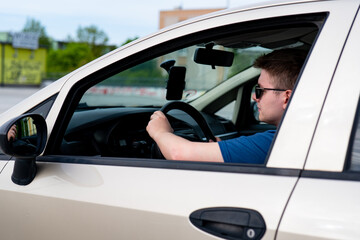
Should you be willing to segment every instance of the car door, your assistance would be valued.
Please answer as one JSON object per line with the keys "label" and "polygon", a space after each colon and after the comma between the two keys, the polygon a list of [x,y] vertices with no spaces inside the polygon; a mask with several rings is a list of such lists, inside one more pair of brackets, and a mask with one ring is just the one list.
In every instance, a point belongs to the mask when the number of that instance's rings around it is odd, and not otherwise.
{"label": "car door", "polygon": [[[314,46],[299,80],[297,88],[272,148],[266,166],[212,163],[178,162],[145,159],[117,158],[106,158],[95,156],[76,156],[54,155],[47,153],[37,158],[38,172],[31,184],[24,186],[15,185],[11,180],[14,161],[9,161],[0,175],[0,202],[2,217],[0,221],[1,236],[5,239],[149,239],[214,239],[214,236],[225,238],[274,239],[284,210],[303,168],[313,132],[335,67],[356,11],[353,3],[342,4],[336,3],[317,3],[311,3],[268,7],[255,10],[229,12],[213,19],[209,18],[193,24],[207,26],[233,23],[235,18],[244,22],[254,20],[255,16],[265,19],[275,17],[291,15],[298,17],[308,13],[329,12],[329,15]],[[103,69],[117,54],[112,54],[78,71],[65,82],[49,113],[47,120],[50,136],[49,141],[59,140],[57,128],[72,113],[68,111],[66,104],[77,99],[73,92],[84,83],[91,71],[92,65]],[[324,86],[321,92],[308,87],[314,84],[314,77],[317,85]],[[342,28],[335,32],[339,16],[343,17]],[[175,35],[188,30],[186,24],[179,28]],[[137,51],[135,46],[124,50],[128,52]],[[322,64],[318,59],[326,59],[327,65]],[[308,96],[305,100],[302,96],[305,91]],[[154,43],[156,38],[147,40]],[[330,55],[327,49],[332,49]]]}
{"label": "car door", "polygon": [[319,239],[356,239],[360,238],[359,225],[360,204],[358,200],[360,196],[359,147],[359,93],[360,87],[359,76],[360,72],[358,67],[360,62],[358,56],[360,49],[359,43],[360,39],[360,21],[358,13],[343,51],[326,98],[306,162],[304,169],[292,195],[281,222],[278,235],[278,239],[301,239],[313,237]]}

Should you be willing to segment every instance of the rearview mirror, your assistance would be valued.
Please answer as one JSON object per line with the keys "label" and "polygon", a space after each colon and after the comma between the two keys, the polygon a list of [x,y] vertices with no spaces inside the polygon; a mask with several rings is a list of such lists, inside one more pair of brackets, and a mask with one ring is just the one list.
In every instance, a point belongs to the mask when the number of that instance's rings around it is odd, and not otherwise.
{"label": "rearview mirror", "polygon": [[16,158],[12,178],[13,182],[20,185],[27,185],[32,181],[36,174],[36,167],[35,158],[41,154],[45,147],[47,135],[47,129],[45,120],[41,115],[35,114],[25,114],[11,120],[0,127],[0,149],[6,154]]}
{"label": "rearview mirror", "polygon": [[232,52],[225,51],[221,50],[216,50],[209,48],[197,48],[195,52],[194,57],[194,61],[200,64],[211,65],[214,69],[216,65],[217,66],[229,67],[232,66],[233,61],[234,57],[234,53]]}

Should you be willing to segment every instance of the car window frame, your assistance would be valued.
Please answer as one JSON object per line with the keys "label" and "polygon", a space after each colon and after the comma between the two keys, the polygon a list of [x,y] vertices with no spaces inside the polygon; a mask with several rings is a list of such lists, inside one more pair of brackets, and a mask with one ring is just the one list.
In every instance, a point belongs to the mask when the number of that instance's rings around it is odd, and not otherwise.
{"label": "car window frame", "polygon": [[[356,176],[356,173],[352,173],[348,171],[349,152],[352,145],[352,136],[355,126],[354,126],[357,114],[359,101],[358,88],[360,85],[357,80],[359,73],[357,51],[360,48],[358,44],[360,27],[360,5],[358,4],[353,17],[347,33],[331,78],[330,84],[327,91],[312,139],[311,145],[308,152],[304,167],[304,171],[308,172],[307,176],[314,171],[325,176],[332,175],[344,176],[344,179],[348,179],[347,174]],[[346,98],[338,100],[346,94]],[[329,150],[324,151],[325,147]]]}
{"label": "car window frame", "polygon": [[[165,53],[194,44],[208,39],[212,39],[217,36],[222,36],[234,34],[234,32],[240,32],[251,29],[260,29],[270,25],[278,27],[291,24],[300,23],[304,24],[307,19],[313,21],[315,16],[318,20],[320,17],[325,25],[328,12],[317,12],[306,14],[296,14],[288,16],[276,17],[269,19],[258,19],[253,21],[236,23],[219,27],[212,28],[193,34],[183,36],[154,46],[120,60],[101,69],[85,77],[80,81],[74,84],[68,93],[59,113],[49,138],[48,144],[45,150],[42,159],[51,159],[46,156],[53,156],[53,161],[58,158],[63,160],[64,156],[59,155],[58,148],[60,144],[66,128],[76,107],[82,96],[88,88],[112,75]],[[213,169],[214,165],[207,163],[199,163],[190,165],[198,170],[206,170]],[[180,161],[176,163],[164,163],[164,161],[157,167],[166,165],[167,168],[178,168],[183,165],[185,166],[189,164]],[[267,159],[264,164],[258,165],[252,164],[250,168],[256,168],[258,172],[268,171],[266,167]],[[222,167],[226,171],[234,171],[234,165],[221,163]],[[131,161],[131,165],[143,167],[149,163],[144,164],[142,160],[140,161]],[[88,157],[74,156],[72,162],[76,163],[78,159],[92,159]],[[157,166],[158,160],[152,159],[146,159],[147,162],[151,162]],[[240,169],[244,167],[249,167],[249,164],[236,164]],[[317,36],[312,44],[312,48],[316,44]],[[119,162],[127,161],[126,159],[118,158]],[[219,164],[214,168],[219,172]],[[317,37],[321,31],[321,26],[318,30]],[[297,177],[299,172],[295,170]],[[96,163],[101,165],[101,161]],[[272,145],[269,151],[271,153]],[[166,51],[161,49],[167,49]]]}
{"label": "car window frame", "polygon": [[351,133],[350,137],[347,151],[346,156],[344,163],[344,167],[343,172],[350,173],[358,173],[359,177],[359,181],[360,179],[360,168],[358,171],[354,170],[351,169],[352,160],[352,156],[355,140],[357,131],[360,129],[360,96],[359,99],[358,104],[356,108],[357,109],[352,127]]}

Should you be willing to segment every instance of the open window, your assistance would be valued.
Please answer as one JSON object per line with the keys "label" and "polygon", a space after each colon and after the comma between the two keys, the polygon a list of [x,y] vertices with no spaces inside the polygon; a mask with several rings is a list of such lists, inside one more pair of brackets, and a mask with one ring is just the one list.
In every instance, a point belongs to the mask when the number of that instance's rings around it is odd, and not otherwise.
{"label": "open window", "polygon": [[[247,23],[241,23],[204,31],[160,44],[119,62],[85,79],[83,84],[73,91],[73,96],[69,104],[65,123],[59,132],[63,137],[61,142],[58,141],[52,149],[56,154],[112,157],[151,158],[153,142],[145,130],[151,114],[169,101],[166,97],[169,90],[169,81],[173,77],[181,88],[181,101],[187,102],[201,112],[216,137],[227,139],[275,128],[258,122],[254,113],[254,105],[250,98],[260,72],[251,66],[255,59],[276,49],[295,48],[309,51],[314,43],[319,29],[325,18],[326,14],[312,14],[300,16],[271,19]],[[194,120],[181,111],[169,111],[169,120],[177,134],[192,141],[204,141],[204,136]],[[220,110],[227,111],[224,117],[218,114]]]}

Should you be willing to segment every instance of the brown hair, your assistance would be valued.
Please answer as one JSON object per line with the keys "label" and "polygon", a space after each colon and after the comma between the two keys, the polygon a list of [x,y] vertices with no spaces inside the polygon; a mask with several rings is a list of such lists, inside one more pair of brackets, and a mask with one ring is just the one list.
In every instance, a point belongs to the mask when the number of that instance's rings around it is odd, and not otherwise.
{"label": "brown hair", "polygon": [[254,64],[254,67],[263,69],[267,71],[275,80],[274,85],[276,88],[287,89],[293,89],[294,86],[304,62],[307,55],[306,51],[294,49],[282,49],[280,50],[276,50],[266,55],[261,56],[257,58]]}

